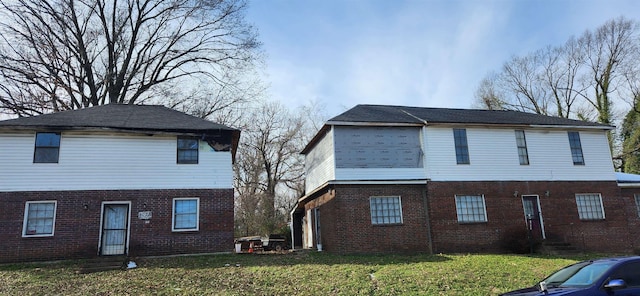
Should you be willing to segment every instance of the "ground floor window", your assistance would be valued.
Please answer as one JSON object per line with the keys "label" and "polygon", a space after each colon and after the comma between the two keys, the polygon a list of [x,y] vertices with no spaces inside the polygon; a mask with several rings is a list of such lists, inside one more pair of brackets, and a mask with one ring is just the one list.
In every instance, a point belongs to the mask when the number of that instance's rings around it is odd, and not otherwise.
{"label": "ground floor window", "polygon": [[23,228],[23,237],[52,236],[54,233],[55,217],[57,201],[28,201],[25,206],[25,210]]}
{"label": "ground floor window", "polygon": [[403,224],[402,213],[401,200],[399,196],[386,196],[384,197],[370,197],[370,203],[371,221],[373,225],[398,224]]}
{"label": "ground floor window", "polygon": [[603,208],[601,194],[576,194],[576,201],[579,217],[582,220],[601,220],[605,219],[604,209]]}
{"label": "ground floor window", "polygon": [[640,216],[640,195],[636,194],[634,196],[636,204],[637,211],[638,215],[639,218]]}
{"label": "ground floor window", "polygon": [[458,222],[461,223],[468,223],[487,222],[486,207],[484,197],[483,195],[456,195],[455,198],[456,207]]}
{"label": "ground floor window", "polygon": [[175,198],[173,201],[173,222],[172,231],[197,231],[199,228],[199,198]]}

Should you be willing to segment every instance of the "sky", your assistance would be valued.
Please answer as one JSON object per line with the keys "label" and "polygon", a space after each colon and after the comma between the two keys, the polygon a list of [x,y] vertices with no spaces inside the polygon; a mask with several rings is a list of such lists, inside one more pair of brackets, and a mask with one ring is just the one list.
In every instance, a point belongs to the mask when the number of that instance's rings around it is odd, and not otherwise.
{"label": "sky", "polygon": [[481,80],[491,71],[498,71],[504,63],[514,55],[524,55],[547,46],[560,46],[572,36],[578,36],[587,30],[593,30],[609,20],[622,16],[640,21],[640,0],[574,0],[336,0],[250,0],[245,20],[257,28],[265,55],[263,79],[268,85],[267,98],[283,102],[285,106],[294,107],[313,102],[321,104],[329,117],[335,116],[358,104],[375,104],[454,108],[472,108],[475,100],[474,93]]}

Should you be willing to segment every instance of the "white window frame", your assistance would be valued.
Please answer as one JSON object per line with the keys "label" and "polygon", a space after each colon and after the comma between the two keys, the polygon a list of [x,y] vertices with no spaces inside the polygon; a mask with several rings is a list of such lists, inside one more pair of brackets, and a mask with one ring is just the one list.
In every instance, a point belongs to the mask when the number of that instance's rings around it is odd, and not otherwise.
{"label": "white window frame", "polygon": [[640,216],[640,194],[634,194],[634,198],[636,203],[637,212],[639,218]]}
{"label": "white window frame", "polygon": [[[44,200],[42,201],[28,201],[25,203],[25,207],[23,224],[22,237],[50,237],[54,236],[55,232],[55,228],[57,211],[57,200]],[[53,202],[54,210],[53,208],[52,226],[51,233],[37,234],[28,234],[27,229],[28,225],[29,211],[29,206],[32,204],[49,204]]]}
{"label": "white window frame", "polygon": [[[401,197],[399,196],[372,196],[369,198],[370,204],[370,216],[372,225],[376,226],[381,225],[399,225],[403,224],[403,213]],[[388,215],[383,214],[382,216],[374,215],[374,205],[378,205],[373,201],[377,199],[397,199],[398,203],[398,209],[388,209]],[[393,217],[395,221],[391,222],[385,222],[384,219],[385,216],[390,218]],[[377,209],[377,206],[375,209],[376,212],[380,211],[384,211],[384,209]],[[399,210],[399,213],[395,213],[396,210]],[[395,220],[399,217],[399,222]],[[392,216],[391,211],[394,211],[393,215]],[[382,219],[382,222],[379,220]]]}
{"label": "white window frame", "polygon": [[[457,220],[459,224],[484,223],[488,222],[487,212],[486,207],[485,198],[483,194],[479,195],[465,195],[459,194],[461,195],[455,195],[455,201]],[[478,198],[481,200],[482,206],[481,208],[476,208],[483,211],[480,213],[470,212],[462,213],[463,209],[458,206],[462,203],[461,198],[472,197]],[[480,216],[481,213],[483,217],[479,219],[476,219],[476,216]],[[470,202],[465,202],[466,205]],[[469,209],[467,206],[465,209]]]}
{"label": "white window frame", "polygon": [[[605,220],[606,216],[605,215],[604,206],[602,201],[602,197],[600,193],[578,193],[574,196],[576,196],[576,205],[579,217],[580,220],[585,221],[594,221]],[[596,203],[592,203],[595,201],[588,201],[590,204],[581,206],[579,199],[581,198],[585,198],[588,197],[597,197]],[[599,212],[601,214],[601,217],[589,217],[599,213],[594,210],[593,212],[594,206],[599,206]],[[584,210],[592,210],[592,211],[587,212]]]}
{"label": "white window frame", "polygon": [[[200,199],[196,197],[188,197],[184,198],[173,198],[172,205],[172,231],[174,232],[197,231],[199,231],[200,205]],[[196,202],[196,224],[194,228],[176,228],[176,202],[179,201],[188,201],[191,200],[195,200]]]}

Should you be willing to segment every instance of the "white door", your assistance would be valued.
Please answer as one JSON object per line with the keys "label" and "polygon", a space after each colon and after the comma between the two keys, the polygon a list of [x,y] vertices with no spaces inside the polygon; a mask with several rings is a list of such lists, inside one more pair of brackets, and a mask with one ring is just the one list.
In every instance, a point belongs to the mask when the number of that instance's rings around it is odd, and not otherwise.
{"label": "white door", "polygon": [[124,255],[126,252],[128,229],[129,204],[103,204],[103,211],[100,255]]}

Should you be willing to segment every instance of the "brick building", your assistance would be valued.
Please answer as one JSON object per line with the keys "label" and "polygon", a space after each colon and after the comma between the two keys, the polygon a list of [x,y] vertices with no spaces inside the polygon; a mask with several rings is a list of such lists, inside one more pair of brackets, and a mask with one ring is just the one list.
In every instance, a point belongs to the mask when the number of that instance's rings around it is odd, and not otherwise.
{"label": "brick building", "polygon": [[160,106],[107,105],[32,117],[0,121],[0,262],[87,258],[110,255],[142,256],[231,251],[233,243],[233,215],[234,196],[232,163],[240,132],[236,130]]}
{"label": "brick building", "polygon": [[640,181],[634,180],[625,183],[614,171],[607,136],[612,127],[593,123],[512,111],[471,110],[369,105],[359,105],[329,120],[302,152],[306,158],[306,193],[291,214],[294,243],[297,247],[316,248],[336,253],[457,252],[508,252],[515,242],[527,240],[530,234],[534,241],[562,242],[584,251],[632,252],[640,247],[639,217],[640,213]]}

